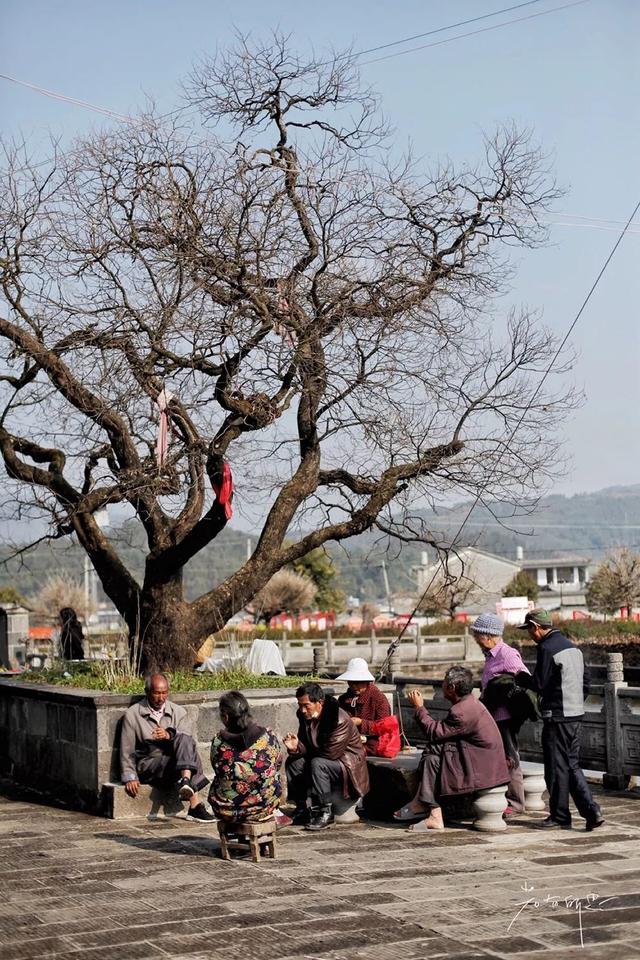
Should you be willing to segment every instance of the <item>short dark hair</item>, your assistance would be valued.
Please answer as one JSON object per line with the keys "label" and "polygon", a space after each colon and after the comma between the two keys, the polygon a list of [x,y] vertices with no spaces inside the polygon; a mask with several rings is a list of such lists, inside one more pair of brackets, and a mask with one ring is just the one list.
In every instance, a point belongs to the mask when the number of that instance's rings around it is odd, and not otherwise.
{"label": "short dark hair", "polygon": [[444,675],[444,682],[450,684],[454,689],[458,697],[462,697],[470,694],[473,690],[474,685],[473,676],[470,670],[461,666],[451,666]]}
{"label": "short dark hair", "polygon": [[309,699],[312,703],[323,702],[325,698],[325,692],[319,684],[314,682],[307,682],[299,687],[296,691],[296,698],[299,699],[307,695]]}
{"label": "short dark hair", "polygon": [[250,707],[246,697],[239,691],[233,690],[223,694],[220,698],[219,705],[220,713],[226,715],[226,725],[228,730],[233,733],[237,733],[242,732],[247,729],[253,719],[250,711]]}

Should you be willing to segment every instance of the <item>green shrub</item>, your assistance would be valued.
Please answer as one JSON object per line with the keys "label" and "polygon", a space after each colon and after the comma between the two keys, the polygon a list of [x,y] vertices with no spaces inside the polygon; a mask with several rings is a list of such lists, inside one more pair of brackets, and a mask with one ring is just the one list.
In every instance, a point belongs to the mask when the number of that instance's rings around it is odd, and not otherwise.
{"label": "green shrub", "polygon": [[[20,678],[31,682],[132,695],[144,693],[144,681],[142,677],[114,668],[113,664],[107,661],[68,665],[62,664],[46,670],[25,672]],[[252,674],[242,667],[216,673],[183,671],[169,674],[171,692],[192,692],[216,690],[294,687],[315,677],[307,676],[269,676]]]}

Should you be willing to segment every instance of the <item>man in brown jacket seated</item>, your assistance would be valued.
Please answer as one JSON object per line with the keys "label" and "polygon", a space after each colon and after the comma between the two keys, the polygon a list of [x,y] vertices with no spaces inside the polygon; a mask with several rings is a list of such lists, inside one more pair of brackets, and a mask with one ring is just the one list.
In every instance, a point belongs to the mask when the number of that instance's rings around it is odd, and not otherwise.
{"label": "man in brown jacket seated", "polygon": [[424,707],[423,697],[418,690],[409,691],[408,698],[416,710],[416,719],[426,735],[427,741],[419,770],[420,784],[414,799],[393,814],[396,820],[414,822],[410,829],[420,831],[445,829],[439,800],[443,797],[466,794],[506,784],[511,780],[501,736],[495,721],[488,711],[473,694],[473,678],[470,670],[456,665],[446,672],[443,684],[443,694],[451,704],[451,709],[442,721],[435,721]]}
{"label": "man in brown jacket seated", "polygon": [[[331,795],[340,789],[345,797],[363,797],[370,787],[365,751],[358,731],[352,720],[333,696],[326,696],[321,686],[313,682],[303,684],[297,691],[299,728],[297,735],[291,732],[283,739],[289,755],[286,765],[289,797],[297,804],[293,819],[294,824],[304,824],[306,829],[316,831],[328,827],[334,820]],[[306,803],[310,794],[315,805],[310,814]]]}

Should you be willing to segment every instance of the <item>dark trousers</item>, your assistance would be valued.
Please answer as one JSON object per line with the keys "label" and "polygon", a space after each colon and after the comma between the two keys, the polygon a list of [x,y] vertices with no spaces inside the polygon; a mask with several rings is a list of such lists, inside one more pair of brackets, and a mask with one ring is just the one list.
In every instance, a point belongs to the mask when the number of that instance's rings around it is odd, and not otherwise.
{"label": "dark trousers", "polygon": [[572,798],[581,816],[589,820],[599,811],[579,764],[579,744],[581,721],[558,721],[546,719],[543,722],[542,741],[545,779],[549,795],[549,804],[550,816],[559,823],[570,824],[569,795]]}
{"label": "dark trousers", "polygon": [[415,799],[431,807],[439,807],[440,781],[440,775],[442,763],[443,749],[443,744],[428,744],[424,749],[418,773],[419,785]]}
{"label": "dark trousers", "polygon": [[502,738],[505,754],[508,760],[511,778],[506,791],[506,798],[508,803],[516,813],[524,813],[525,807],[524,776],[520,764],[517,735],[512,721],[508,719],[496,722]]}
{"label": "dark trousers", "polygon": [[150,783],[166,789],[175,784],[182,770],[190,770],[192,774],[191,782],[194,790],[199,791],[209,782],[203,772],[203,768],[194,738],[187,733],[178,733],[170,740],[164,740],[150,746],[149,752],[137,760],[136,766],[140,783]]}
{"label": "dark trousers", "polygon": [[342,792],[343,782],[343,768],[339,761],[319,757],[295,756],[287,759],[286,768],[289,798],[299,806],[304,805],[309,795],[316,799],[318,804],[323,805],[330,803],[331,796],[338,791]]}

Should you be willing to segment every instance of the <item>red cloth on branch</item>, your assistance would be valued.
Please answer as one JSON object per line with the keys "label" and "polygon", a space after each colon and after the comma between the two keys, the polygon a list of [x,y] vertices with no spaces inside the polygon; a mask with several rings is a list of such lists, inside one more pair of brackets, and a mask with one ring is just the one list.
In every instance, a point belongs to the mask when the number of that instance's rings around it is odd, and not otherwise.
{"label": "red cloth on branch", "polygon": [[234,490],[232,474],[231,470],[226,460],[223,464],[221,478],[219,482],[214,482],[212,486],[218,503],[223,507],[226,519],[230,520],[233,514],[232,501]]}

